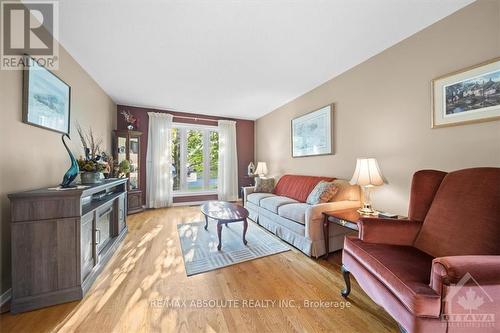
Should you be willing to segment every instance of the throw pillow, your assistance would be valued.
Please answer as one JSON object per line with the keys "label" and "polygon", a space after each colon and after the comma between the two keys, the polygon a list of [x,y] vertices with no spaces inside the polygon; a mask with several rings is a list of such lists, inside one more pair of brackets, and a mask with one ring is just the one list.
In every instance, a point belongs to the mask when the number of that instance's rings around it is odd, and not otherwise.
{"label": "throw pillow", "polygon": [[326,203],[333,199],[338,190],[338,189],[333,182],[320,181],[311,192],[308,197],[306,201],[307,204],[314,205],[321,203]]}
{"label": "throw pillow", "polygon": [[262,193],[272,193],[274,189],[274,185],[275,181],[274,178],[266,178],[256,177],[255,180],[255,191],[253,192]]}

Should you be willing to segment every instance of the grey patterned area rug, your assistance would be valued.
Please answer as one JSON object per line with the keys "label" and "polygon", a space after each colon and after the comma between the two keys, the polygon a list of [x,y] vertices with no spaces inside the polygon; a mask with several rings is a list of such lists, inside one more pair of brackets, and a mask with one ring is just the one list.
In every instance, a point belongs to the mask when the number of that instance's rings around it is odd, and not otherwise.
{"label": "grey patterned area rug", "polygon": [[222,235],[222,247],[221,252],[217,250],[218,241],[215,221],[209,220],[208,230],[204,229],[204,222],[189,223],[177,225],[184,262],[187,275],[189,276],[213,270],[235,264],[283,252],[290,250],[289,246],[275,236],[264,230],[253,222],[249,221],[246,235],[247,245],[243,244],[242,238],[243,222],[237,222],[229,224],[229,227],[223,226]]}

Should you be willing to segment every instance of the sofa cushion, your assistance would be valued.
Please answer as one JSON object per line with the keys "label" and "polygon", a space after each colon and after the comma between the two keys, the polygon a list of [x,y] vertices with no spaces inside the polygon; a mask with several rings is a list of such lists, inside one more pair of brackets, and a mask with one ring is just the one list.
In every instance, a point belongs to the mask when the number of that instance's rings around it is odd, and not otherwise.
{"label": "sofa cushion", "polygon": [[[260,208],[259,213],[259,224],[264,221],[268,221],[267,222],[268,227],[271,223],[282,228],[292,232],[298,236],[305,237],[305,225],[296,222],[285,218],[278,215],[264,208]],[[276,231],[268,228],[266,228],[274,233]],[[278,237],[282,237],[281,236],[277,234]]]}
{"label": "sofa cushion", "polygon": [[310,207],[312,207],[308,204],[304,203],[290,203],[292,204],[287,204],[279,207],[278,209],[278,213],[281,217],[286,218],[301,224],[305,225],[305,218],[306,210]]}
{"label": "sofa cushion", "polygon": [[389,289],[405,306],[408,310],[418,316],[423,316],[438,317],[440,313],[441,301],[440,296],[429,286],[431,273],[431,269],[433,257],[411,246],[390,245],[384,244],[366,243],[357,238],[351,237],[345,237],[344,250],[353,256],[369,271]]}
{"label": "sofa cushion", "polygon": [[283,196],[273,196],[262,199],[260,202],[260,207],[264,208],[276,214],[278,214],[278,209],[280,206],[292,203],[297,203],[297,201]]}
{"label": "sofa cushion", "polygon": [[260,206],[260,201],[265,198],[275,196],[274,194],[268,193],[252,193],[247,196],[247,201],[248,201],[258,206]]}
{"label": "sofa cushion", "polygon": [[323,180],[330,182],[336,179],[335,178],[325,177],[306,176],[294,175],[283,175],[279,180],[274,190],[274,194],[281,196],[285,196],[291,198],[300,202],[306,202],[307,198],[310,193],[314,188],[316,184]]}

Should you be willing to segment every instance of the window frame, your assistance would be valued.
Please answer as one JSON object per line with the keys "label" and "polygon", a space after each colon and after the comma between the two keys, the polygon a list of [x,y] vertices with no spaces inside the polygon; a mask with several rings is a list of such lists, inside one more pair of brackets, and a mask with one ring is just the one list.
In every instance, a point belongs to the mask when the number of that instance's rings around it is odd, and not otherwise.
{"label": "window frame", "polygon": [[187,130],[198,130],[203,132],[203,187],[204,189],[196,191],[191,191],[187,190],[187,176],[183,169],[180,173],[179,190],[173,190],[173,197],[194,196],[217,194],[219,189],[209,189],[210,175],[210,132],[219,132],[218,126],[204,125],[184,123],[174,122],[171,126],[179,131],[180,143],[180,165],[186,165],[187,155]]}

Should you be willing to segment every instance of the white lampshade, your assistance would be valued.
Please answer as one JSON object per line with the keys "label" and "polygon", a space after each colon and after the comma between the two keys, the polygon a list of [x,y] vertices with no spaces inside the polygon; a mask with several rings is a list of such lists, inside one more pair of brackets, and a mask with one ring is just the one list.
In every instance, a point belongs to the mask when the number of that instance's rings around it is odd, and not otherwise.
{"label": "white lampshade", "polygon": [[267,167],[266,162],[258,162],[257,167],[255,171],[255,174],[264,176],[265,175],[266,175],[268,171]]}
{"label": "white lampshade", "polygon": [[374,158],[358,158],[357,161],[355,171],[352,178],[349,182],[353,185],[357,184],[361,186],[376,186],[383,185],[384,180],[376,159]]}

